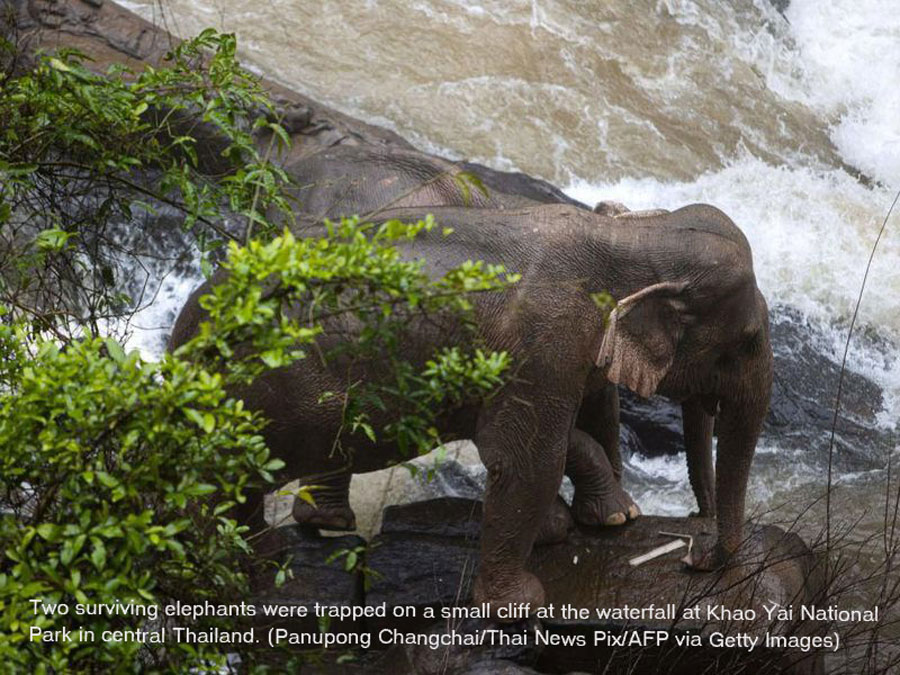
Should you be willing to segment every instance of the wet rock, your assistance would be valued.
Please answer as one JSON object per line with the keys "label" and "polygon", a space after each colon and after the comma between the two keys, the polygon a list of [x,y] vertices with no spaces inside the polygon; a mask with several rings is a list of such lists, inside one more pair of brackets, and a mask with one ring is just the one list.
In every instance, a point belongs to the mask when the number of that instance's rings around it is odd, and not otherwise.
{"label": "wet rock", "polygon": [[470,499],[455,497],[445,497],[406,505],[390,506],[385,509],[382,524],[382,534],[404,534],[429,535],[476,540],[480,535],[480,526],[482,515],[482,502]]}
{"label": "wet rock", "polygon": [[[819,562],[797,535],[773,526],[747,526],[747,536],[737,560],[727,571],[707,574],[688,571],[680,559],[684,548],[635,567],[627,561],[673,539],[659,532],[677,532],[694,536],[695,545],[708,546],[715,540],[715,522],[707,519],[643,517],[627,527],[615,529],[580,529],[560,545],[536,548],[529,561],[529,568],[544,582],[548,604],[592,608],[588,619],[544,619],[544,630],[562,636],[585,636],[586,647],[547,646],[537,667],[552,664],[554,668],[617,672],[628,664],[641,663],[643,668],[662,673],[699,672],[705,667],[722,669],[730,662],[761,672],[798,655],[757,646],[752,653],[742,648],[711,648],[709,640],[714,633],[762,638],[768,630],[790,635],[813,628],[801,623],[772,627],[762,606],[773,602],[785,606],[814,602],[824,588]],[[623,620],[594,614],[595,609],[627,607],[671,608],[671,615]],[[611,646],[609,636],[631,635],[645,630],[666,632],[666,638],[657,645]],[[678,653],[672,635],[699,635],[704,645]],[[685,610],[697,607],[697,618],[685,617]],[[741,617],[723,612],[716,609],[743,610]],[[605,636],[598,646],[594,642],[598,633]]]}
{"label": "wet rock", "polygon": [[[791,308],[775,307],[770,318],[772,340],[775,359],[775,376],[770,410],[763,433],[781,447],[817,450],[816,458],[823,459],[834,419],[834,408],[840,376],[840,365],[825,353],[824,345],[828,344],[825,328],[812,324]],[[887,449],[893,446],[892,435],[878,424],[877,415],[883,406],[883,395],[879,386],[860,374],[845,369],[841,395],[841,407],[836,426],[836,456],[842,470],[863,470],[873,468],[873,462],[879,457],[878,448]],[[889,347],[885,346],[881,353],[889,353]]]}
{"label": "wet rock", "polygon": [[[446,497],[386,508],[384,512],[381,533],[372,540],[367,564],[380,575],[372,583],[366,597],[367,604],[376,605],[385,602],[390,607],[405,605],[416,607],[416,617],[422,617],[426,607],[435,608],[465,604],[470,596],[478,554],[482,505],[480,501]],[[431,622],[419,619],[411,621],[386,621],[377,627],[424,628]]]}
{"label": "wet rock", "polygon": [[[422,534],[396,533],[375,536],[371,545],[368,564],[379,576],[374,580],[366,596],[367,604],[376,606],[386,602],[389,609],[398,606],[411,606],[416,608],[416,616],[421,617],[426,607],[435,608],[465,604],[471,596],[471,590],[478,558],[478,540]],[[394,619],[388,618],[384,622],[374,621],[369,624],[378,629],[388,626],[401,629],[422,628],[421,620]]]}
{"label": "wet rock", "polygon": [[[258,607],[267,604],[306,607],[311,615],[315,603],[332,606],[358,606],[364,604],[362,579],[359,573],[344,570],[345,556],[341,554],[366,545],[365,540],[358,536],[322,537],[315,530],[298,525],[275,528],[257,547],[257,551],[266,562],[253,577],[252,585],[254,602]],[[319,630],[316,616],[310,616],[273,620],[258,612],[256,620],[267,625],[274,623],[298,632],[315,632]],[[274,581],[277,568],[273,562],[279,565],[286,562],[290,573],[286,582],[280,587],[276,587]],[[360,627],[348,622],[334,620],[331,629],[351,630]]]}
{"label": "wet rock", "polygon": [[[543,646],[535,663],[525,659],[534,653],[528,649],[514,656],[492,655],[547,672],[566,672],[574,670],[618,672],[632,662],[652,672],[685,673],[737,663],[755,669],[777,668],[779,672],[819,672],[819,655],[756,647],[751,653],[742,648],[715,648],[709,645],[712,634],[762,636],[768,631],[782,635],[816,634],[819,627],[797,621],[770,625],[762,603],[792,606],[814,603],[823,589],[820,564],[798,536],[773,526],[747,526],[748,536],[734,565],[724,572],[707,574],[689,571],[680,560],[682,549],[633,568],[627,560],[672,540],[658,533],[672,531],[692,535],[699,546],[709,546],[715,539],[715,522],[709,519],[644,517],[623,528],[578,528],[565,542],[535,548],[526,566],[544,582],[548,603],[556,607],[554,617],[542,620],[542,630],[549,635],[585,638],[584,646]],[[470,604],[471,582],[477,570],[478,551],[473,522],[480,506],[460,499],[443,499],[391,508],[385,515],[385,532],[377,537],[368,564],[381,575],[367,595],[368,604],[414,605],[420,618],[425,607],[461,607]],[[605,642],[594,646],[595,632],[619,636],[642,631],[665,631],[667,638],[658,645],[614,647]],[[647,616],[629,620],[595,614],[597,610],[626,607],[664,607],[672,616]],[[703,645],[686,649],[675,647],[675,635],[699,635]],[[589,609],[588,619],[563,618],[559,609],[563,605]],[[410,663],[419,664],[415,672],[430,672],[430,656],[410,652]],[[454,652],[448,656],[462,671],[466,655]],[[402,630],[425,630],[420,621],[405,621]],[[694,608],[695,615],[685,616],[686,608]],[[432,533],[426,524],[430,519],[435,525]],[[730,615],[717,608],[732,610]]]}
{"label": "wet rock", "polygon": [[475,464],[469,464],[451,459],[445,459],[434,463],[420,472],[412,479],[414,496],[409,501],[420,501],[446,496],[454,496],[478,500],[482,498],[484,492],[486,472],[479,459]]}
{"label": "wet rock", "polygon": [[634,452],[650,457],[676,454],[684,451],[681,405],[661,396],[654,396],[648,399],[643,399],[624,387],[620,387],[620,441],[623,452],[627,455]]}
{"label": "wet rock", "polygon": [[[790,307],[777,307],[770,318],[772,338],[776,361],[776,381],[774,385],[774,400],[768,422],[773,427],[824,420],[831,422],[841,367],[815,346],[825,342],[824,328],[812,324]],[[879,386],[861,375],[847,369],[842,387],[841,412],[845,419],[862,425],[874,423],[876,414],[883,407],[883,396]]]}

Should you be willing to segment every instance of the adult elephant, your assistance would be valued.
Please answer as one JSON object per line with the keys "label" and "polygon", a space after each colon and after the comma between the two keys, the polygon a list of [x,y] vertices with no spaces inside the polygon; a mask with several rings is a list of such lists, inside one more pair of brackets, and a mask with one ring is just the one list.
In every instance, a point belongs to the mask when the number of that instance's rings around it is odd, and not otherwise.
{"label": "adult elephant", "polygon": [[[475,600],[496,606],[514,602],[543,603],[542,583],[523,569],[541,523],[551,508],[564,471],[574,474],[577,507],[605,488],[596,484],[609,473],[595,463],[601,453],[594,440],[574,428],[583,399],[618,382],[645,397],[657,392],[678,400],[697,400],[707,413],[719,414],[719,443],[716,467],[718,536],[715,546],[696,561],[697,568],[709,569],[723,564],[741,543],[746,486],[755,447],[770,398],[772,363],[766,303],[756,285],[749,246],[741,231],[721,211],[706,205],[689,206],[668,214],[638,219],[609,218],[567,205],[541,205],[518,210],[429,208],[440,225],[455,230],[449,239],[431,232],[401,246],[404,256],[425,260],[430,275],[438,275],[470,259],[502,264],[522,278],[509,290],[480,295],[474,303],[477,329],[488,348],[511,352],[515,376],[485,404],[461,408],[444,420],[442,434],[474,440],[488,472]],[[290,476],[331,477],[318,509],[302,509],[294,515],[320,526],[347,524],[349,474],[376,470],[400,458],[397,447],[352,437],[343,445],[356,448],[350,457],[334,457],[335,438],[342,436],[341,393],[346,392],[347,370],[316,359],[308,359],[261,377],[243,394],[246,403],[273,420],[266,432],[270,449],[285,462]],[[189,301],[176,323],[172,344],[176,346],[194,334],[203,315],[196,301],[203,287]],[[426,355],[452,343],[452,331],[424,331],[414,351]],[[618,303],[607,319],[591,298],[595,292],[609,292]],[[399,209],[383,215],[411,222],[425,215],[423,209]],[[323,390],[339,393],[321,404]],[[390,422],[386,412],[374,424]],[[354,377],[365,376],[366,363]]]}
{"label": "adult elephant", "polygon": [[335,219],[343,216],[372,214],[387,208],[445,206],[461,206],[479,208],[520,208],[543,203],[566,203],[581,206],[550,184],[521,174],[495,171],[481,165],[464,162],[452,162],[438,157],[404,149],[346,145],[327,148],[287,165],[285,169],[296,184],[292,192],[304,221],[318,222],[325,218]]}
{"label": "adult elephant", "polygon": [[[520,173],[496,171],[477,164],[451,161],[411,150],[358,145],[346,145],[323,149],[285,167],[295,185],[292,195],[297,202],[301,226],[350,215],[375,215],[386,208],[403,207],[463,206],[473,208],[520,208],[542,204],[562,203],[587,208],[549,184]],[[577,504],[573,514],[579,522],[619,525],[635,517],[640,512],[621,487],[622,462],[619,429],[619,400],[616,385],[610,385],[587,396],[579,414],[577,428],[587,433],[605,452],[619,487],[610,487],[605,498]],[[711,458],[712,417],[705,413],[699,401],[693,398],[683,403],[684,435],[689,476],[698,505],[698,516],[715,516],[713,470]],[[619,202],[606,201],[596,204],[594,212],[612,217],[641,218],[666,213],[660,210],[633,212]],[[573,447],[585,447],[586,443],[573,441]]]}

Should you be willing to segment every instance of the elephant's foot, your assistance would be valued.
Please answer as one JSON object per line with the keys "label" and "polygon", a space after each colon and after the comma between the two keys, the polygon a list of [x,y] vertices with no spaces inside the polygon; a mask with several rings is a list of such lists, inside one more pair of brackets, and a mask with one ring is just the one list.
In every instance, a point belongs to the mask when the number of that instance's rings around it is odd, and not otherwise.
{"label": "elephant's foot", "polygon": [[292,510],[293,519],[299,524],[307,525],[326,530],[349,531],[356,529],[356,520],[355,515],[349,503],[349,490],[351,474],[347,469],[301,478],[301,484],[309,485],[309,491],[314,503],[295,497]]}
{"label": "elephant's foot", "polygon": [[563,541],[567,538],[569,530],[573,527],[573,519],[568,507],[560,497],[557,497],[543,521],[536,536],[535,545],[544,545],[558,543]]}
{"label": "elephant's foot", "polygon": [[295,499],[292,511],[293,516],[297,523],[316,527],[321,529],[339,531],[351,531],[356,529],[356,523],[355,514],[348,504],[331,505],[323,504],[314,506],[299,499]]}
{"label": "elephant's foot", "polygon": [[[477,606],[487,602],[490,612],[490,617],[500,622],[507,623],[519,620],[524,617],[508,618],[501,618],[498,614],[498,609],[513,606],[518,608],[527,604],[529,614],[545,604],[545,593],[542,584],[538,578],[532,574],[523,570],[513,575],[504,577],[495,581],[486,581],[484,575],[480,573],[475,582],[473,592],[473,601]],[[505,616],[509,616],[510,612],[504,611]]]}
{"label": "elephant's foot", "polygon": [[617,484],[607,487],[602,493],[584,494],[576,489],[572,507],[572,514],[577,522],[584,525],[590,525],[619,526],[631,520],[635,520],[641,513],[639,508],[625,490]]}
{"label": "elephant's foot", "polygon": [[711,572],[721,570],[728,566],[728,565],[735,553],[729,552],[717,544],[711,547],[706,548],[699,546],[695,543],[691,556],[691,562],[687,565],[690,569],[701,572]]}
{"label": "elephant's foot", "polygon": [[572,479],[575,486],[572,513],[576,521],[581,524],[594,526],[598,525],[617,526],[635,519],[640,515],[640,511],[632,499],[617,481],[612,467],[602,447],[588,434],[576,428],[571,430],[567,449],[566,472]]}

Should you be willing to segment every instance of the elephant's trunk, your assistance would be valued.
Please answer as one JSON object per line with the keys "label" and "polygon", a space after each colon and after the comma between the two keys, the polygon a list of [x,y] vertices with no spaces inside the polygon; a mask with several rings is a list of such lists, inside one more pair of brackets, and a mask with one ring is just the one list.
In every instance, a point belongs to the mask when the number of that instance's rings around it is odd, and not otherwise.
{"label": "elephant's trunk", "polygon": [[716,497],[719,555],[728,556],[736,551],[742,543],[746,490],[751,466],[757,442],[768,408],[771,393],[772,377],[772,352],[767,338],[763,347],[751,365],[751,374],[731,395],[720,399],[720,412],[718,424],[718,446],[716,464]]}

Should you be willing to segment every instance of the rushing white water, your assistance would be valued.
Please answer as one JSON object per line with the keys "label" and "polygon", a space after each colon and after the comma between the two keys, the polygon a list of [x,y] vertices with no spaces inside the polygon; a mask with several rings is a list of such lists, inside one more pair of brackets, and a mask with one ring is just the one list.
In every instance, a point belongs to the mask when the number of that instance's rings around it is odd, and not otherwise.
{"label": "rushing white water", "polygon": [[878,180],[893,186],[900,184],[900,91],[895,84],[900,70],[900,13],[896,4],[890,0],[834,0],[827,2],[812,0],[793,0],[786,14],[798,49],[807,86],[801,99],[836,120],[831,129],[831,136],[845,160]]}
{"label": "rushing white water", "polygon": [[[584,203],[613,198],[633,208],[674,207],[698,201],[719,205],[745,231],[753,248],[759,284],[772,305],[789,305],[823,328],[821,350],[839,363],[869,253],[900,180],[900,16],[891,0],[792,0],[783,18],[766,0],[726,3],[709,0],[618,0],[588,4],[573,0],[389,0],[305,2],[285,0],[249,5],[234,0],[170,1],[166,27],[187,36],[209,25],[237,32],[246,62],[271,77],[359,117],[394,128],[424,149],[483,161],[497,168],[515,168],[552,180]],[[900,372],[896,345],[900,344],[900,213],[894,214],[869,276],[858,319],[858,335],[875,332],[881,342],[853,340],[848,367],[880,383],[886,392],[881,424],[894,429],[900,407]],[[692,506],[683,457],[656,459],[633,457],[625,474],[646,512],[679,513]],[[804,486],[822,485],[821,467],[800,455],[761,446],[750,491],[754,504],[769,504]],[[173,283],[135,323],[160,326],[172,318],[193,282],[183,279]],[[156,0],[137,0],[129,5],[149,19],[162,19]],[[158,339],[146,333],[135,338],[148,352],[159,348]]]}

